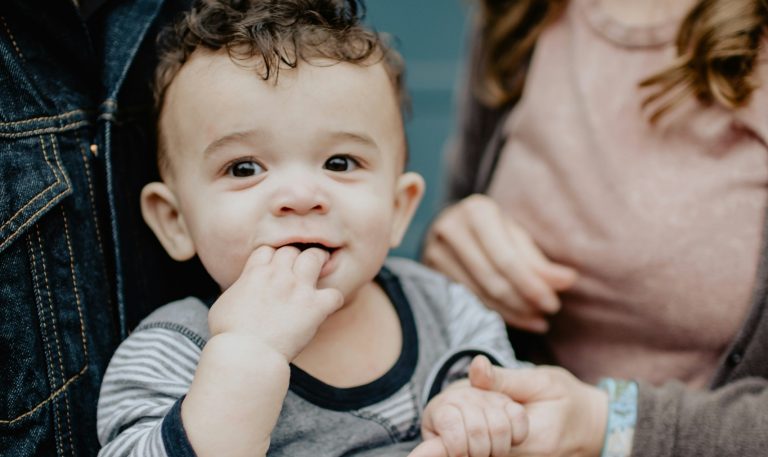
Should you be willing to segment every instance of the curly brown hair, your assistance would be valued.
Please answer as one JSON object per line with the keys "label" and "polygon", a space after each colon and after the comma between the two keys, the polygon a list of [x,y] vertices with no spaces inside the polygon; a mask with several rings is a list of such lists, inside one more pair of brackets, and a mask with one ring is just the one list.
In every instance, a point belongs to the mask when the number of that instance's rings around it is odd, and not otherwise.
{"label": "curly brown hair", "polygon": [[[159,120],[167,90],[182,67],[198,48],[213,51],[225,49],[234,62],[244,64],[256,56],[259,60],[253,69],[262,79],[277,81],[281,68],[295,68],[302,62],[312,63],[313,59],[320,59],[366,65],[382,62],[391,80],[402,111],[408,114],[410,107],[404,80],[405,71],[402,57],[390,46],[388,37],[363,25],[365,7],[362,1],[350,0],[198,0],[193,7],[174,24],[164,29],[158,37],[159,62],[155,72],[154,90],[156,113]],[[166,165],[162,133],[158,131],[158,162],[162,171]]]}
{"label": "curly brown hair", "polygon": [[[731,109],[745,105],[756,86],[754,74],[761,42],[768,24],[768,3],[764,0],[700,0],[690,11],[681,24],[676,38],[677,58],[669,68],[647,78],[639,84],[644,87],[653,87],[657,89],[645,100],[643,107],[653,110],[649,121],[654,122],[689,96],[694,97],[704,104],[716,103]],[[561,14],[568,0],[481,0],[481,61],[476,80],[475,93],[486,106],[497,107],[516,101],[522,93],[527,62],[541,31]]]}

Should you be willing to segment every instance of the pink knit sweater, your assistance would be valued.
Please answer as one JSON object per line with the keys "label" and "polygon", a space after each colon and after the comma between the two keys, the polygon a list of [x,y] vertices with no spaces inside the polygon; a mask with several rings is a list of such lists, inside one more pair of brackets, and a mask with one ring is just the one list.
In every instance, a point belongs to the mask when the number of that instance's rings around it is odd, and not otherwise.
{"label": "pink knit sweater", "polygon": [[[589,382],[603,376],[644,379],[654,383],[674,377],[696,387],[708,382],[722,354],[745,319],[753,290],[768,193],[768,91],[759,89],[748,107],[733,113],[718,107],[702,108],[692,100],[662,119],[661,123],[652,127],[639,106],[647,92],[637,89],[638,81],[671,63],[678,20],[646,26],[626,25],[612,18],[593,0],[573,0],[561,20],[548,28],[538,42],[527,77],[525,93],[506,123],[508,138],[488,193],[502,205],[507,214],[527,229],[548,257],[579,270],[578,284],[562,296],[564,308],[553,320],[548,340],[559,363]],[[760,76],[767,82],[766,65],[761,65]]]}

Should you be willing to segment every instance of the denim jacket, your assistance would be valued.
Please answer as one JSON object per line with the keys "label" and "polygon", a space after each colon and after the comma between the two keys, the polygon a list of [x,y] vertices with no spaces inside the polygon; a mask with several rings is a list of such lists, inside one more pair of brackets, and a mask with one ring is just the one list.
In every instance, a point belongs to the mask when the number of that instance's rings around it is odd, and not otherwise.
{"label": "denim jacket", "polygon": [[101,379],[112,352],[133,326],[156,306],[182,296],[191,293],[211,295],[211,283],[198,264],[176,265],[168,258],[141,219],[138,196],[144,183],[157,178],[149,82],[155,60],[155,37],[159,27],[186,6],[187,0],[110,0],[85,22],[72,0],[3,0],[0,4],[0,399],[0,456],[92,456],[98,452],[95,411]]}

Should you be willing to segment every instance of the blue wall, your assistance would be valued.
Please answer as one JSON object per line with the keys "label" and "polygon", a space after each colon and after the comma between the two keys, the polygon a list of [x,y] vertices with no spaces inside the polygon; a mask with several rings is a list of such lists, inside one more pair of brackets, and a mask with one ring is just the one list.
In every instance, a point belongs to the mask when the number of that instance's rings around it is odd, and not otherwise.
{"label": "blue wall", "polygon": [[455,119],[454,92],[461,73],[465,42],[464,31],[469,12],[467,0],[368,0],[366,22],[381,32],[387,32],[395,38],[395,46],[405,59],[407,72],[407,85],[412,99],[413,113],[406,125],[410,150],[409,169],[421,173],[427,183],[426,194],[402,245],[394,250],[392,254],[414,258],[418,255],[420,241],[431,219],[437,211],[441,195],[442,155],[445,145],[454,129]]}

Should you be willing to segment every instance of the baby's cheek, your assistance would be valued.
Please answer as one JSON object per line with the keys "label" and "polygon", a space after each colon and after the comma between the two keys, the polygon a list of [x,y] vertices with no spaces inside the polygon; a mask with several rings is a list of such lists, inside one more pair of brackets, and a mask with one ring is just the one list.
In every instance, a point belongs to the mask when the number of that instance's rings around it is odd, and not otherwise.
{"label": "baby's cheek", "polygon": [[208,273],[220,287],[222,291],[228,289],[239,277],[243,269],[249,253],[247,249],[232,249],[232,246],[222,246],[208,245],[198,250],[198,255],[203,265]]}

